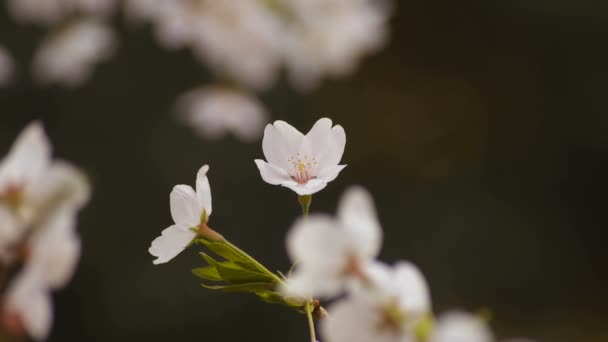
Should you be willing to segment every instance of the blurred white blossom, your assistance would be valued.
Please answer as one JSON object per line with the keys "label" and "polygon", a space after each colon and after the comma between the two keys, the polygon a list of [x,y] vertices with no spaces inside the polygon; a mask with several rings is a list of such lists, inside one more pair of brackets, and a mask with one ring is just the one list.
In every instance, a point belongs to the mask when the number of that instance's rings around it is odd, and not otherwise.
{"label": "blurred white blossom", "polygon": [[327,297],[336,295],[342,291],[349,279],[368,276],[364,274],[368,266],[379,253],[382,241],[382,231],[375,212],[373,201],[370,194],[362,188],[355,187],[346,191],[339,204],[337,218],[333,218],[323,215],[312,215],[297,221],[287,236],[287,250],[291,260],[297,265],[289,278],[287,287],[281,290],[289,295],[305,297],[309,295]]}
{"label": "blurred white blossom", "polygon": [[4,86],[10,81],[13,76],[14,70],[14,63],[13,59],[8,51],[4,47],[0,45],[0,87]]}
{"label": "blurred white blossom", "polygon": [[321,332],[325,341],[332,342],[411,342],[416,341],[416,329],[429,315],[431,309],[427,284],[419,270],[413,264],[406,262],[399,262],[393,267],[377,265],[378,269],[375,272],[382,281],[367,289],[371,293],[367,295],[359,292],[350,293],[345,299],[340,300],[329,307],[330,315],[321,322]]}
{"label": "blurred white blossom", "polygon": [[212,207],[211,194],[209,182],[206,174],[209,169],[209,165],[205,165],[197,172],[196,187],[196,192],[191,186],[185,185],[178,185],[174,187],[170,195],[170,205],[171,215],[175,224],[163,230],[160,236],[153,241],[149,249],[149,253],[158,258],[153,261],[154,264],[160,264],[168,262],[184,250],[198,234],[193,229],[207,223],[208,219],[212,212]]}
{"label": "blurred white blossom", "polygon": [[390,14],[386,1],[362,0],[287,0],[285,2],[293,15],[291,22],[287,27],[284,50],[290,78],[293,85],[302,90],[309,90],[316,87],[324,75],[335,77],[343,77],[352,72],[357,66],[361,58],[379,48],[383,45],[388,35],[387,21]]}
{"label": "blurred white blossom", "polygon": [[488,325],[480,318],[464,312],[457,311],[453,311],[442,314],[439,318],[435,326],[434,333],[430,342],[494,342],[494,337]]}
{"label": "blurred white blossom", "polygon": [[117,0],[8,0],[7,3],[10,13],[18,20],[24,22],[30,22],[48,25],[56,24],[72,14],[84,14],[89,15],[102,16],[110,14],[115,6]]}
{"label": "blurred white blossom", "polygon": [[353,71],[362,57],[382,46],[387,36],[387,22],[391,12],[386,0],[252,0],[230,1],[192,0],[163,1],[159,0],[128,0],[126,6],[127,15],[136,20],[147,20],[153,22],[159,41],[167,48],[188,47],[217,73],[242,85],[258,90],[266,89],[274,83],[281,66],[287,66],[290,79],[297,88],[307,91],[315,87],[324,76],[342,77]]}
{"label": "blurred white blossom", "polygon": [[1,267],[8,267],[15,262],[23,262],[24,266],[8,286],[2,302],[1,313],[3,322],[12,321],[16,327],[20,327],[37,340],[45,339],[49,332],[52,322],[52,313],[50,291],[63,287],[72,276],[80,254],[80,241],[75,230],[75,223],[77,212],[90,198],[90,189],[87,181],[82,173],[66,162],[52,160],[50,143],[39,122],[34,122],[24,129],[7,155],[0,163],[0,257]]}
{"label": "blurred white blossom", "polygon": [[299,195],[310,195],[322,190],[328,183],[334,180],[346,165],[338,165],[344,152],[346,140],[344,129],[340,125],[332,126],[332,121],[326,117],[317,121],[308,133],[304,135],[286,122],[280,120],[266,126],[262,146],[267,162],[259,159],[254,160],[264,181],[270,184],[288,187]]}
{"label": "blurred white blossom", "polygon": [[109,58],[113,53],[115,46],[115,37],[113,32],[101,22],[93,19],[83,19],[71,23],[48,36],[39,48],[34,57],[33,72],[38,81],[43,84],[56,83],[71,87],[80,85],[88,79],[92,73],[95,65]]}
{"label": "blurred white blossom", "polygon": [[268,121],[268,114],[262,103],[249,94],[232,88],[217,86],[193,89],[178,99],[177,107],[181,119],[196,130],[201,136],[211,139],[216,139],[231,133],[241,140],[246,141],[253,141],[258,139],[262,136],[265,125]]}
{"label": "blurred white blossom", "polygon": [[245,86],[256,89],[266,89],[274,82],[281,59],[281,37],[282,31],[280,19],[268,8],[264,1],[258,0],[224,1],[196,0],[179,0],[161,3],[155,0],[128,0],[127,11],[130,17],[137,19],[148,19],[154,23],[158,38],[162,45],[168,48],[190,47],[201,60],[220,75],[232,79]]}

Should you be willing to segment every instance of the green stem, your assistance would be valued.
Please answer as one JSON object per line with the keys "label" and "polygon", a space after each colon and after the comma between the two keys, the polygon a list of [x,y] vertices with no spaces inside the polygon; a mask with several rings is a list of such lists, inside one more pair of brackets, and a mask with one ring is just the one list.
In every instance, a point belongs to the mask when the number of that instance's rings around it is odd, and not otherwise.
{"label": "green stem", "polygon": [[314,322],[312,314],[312,301],[308,301],[305,305],[306,313],[308,321],[311,342],[317,342],[316,337]]}
{"label": "green stem", "polygon": [[249,261],[253,264],[255,265],[266,272],[278,283],[282,284],[284,283],[282,279],[274,273],[269,270],[263,265],[254,258],[244,251],[229,241],[225,239],[222,242],[228,246],[236,252],[241,256]]}
{"label": "green stem", "polygon": [[312,200],[312,195],[302,195],[298,197],[298,200],[302,208],[303,215],[306,219],[308,217],[310,205]]}

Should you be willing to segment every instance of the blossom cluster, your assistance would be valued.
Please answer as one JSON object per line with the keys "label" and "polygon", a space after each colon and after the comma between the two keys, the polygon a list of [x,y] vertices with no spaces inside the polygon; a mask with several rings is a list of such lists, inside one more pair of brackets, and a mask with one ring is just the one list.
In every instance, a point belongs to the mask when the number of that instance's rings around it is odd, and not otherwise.
{"label": "blossom cluster", "polygon": [[[250,141],[260,137],[268,117],[265,107],[250,93],[269,90],[284,70],[291,84],[303,92],[316,88],[325,77],[339,78],[347,76],[355,70],[363,57],[381,48],[388,37],[387,23],[391,13],[390,0],[250,0],[228,1],[196,0],[63,0],[8,0],[5,5],[15,19],[21,23],[36,24],[48,27],[49,31],[33,55],[32,74],[39,83],[45,85],[56,84],[68,87],[79,87],[92,75],[95,66],[112,56],[117,47],[117,37],[108,22],[121,4],[126,17],[135,22],[150,22],[160,44],[167,49],[187,48],[220,79],[222,83],[190,90],[179,99],[177,108],[185,122],[206,138],[215,139],[231,133],[241,140]],[[14,64],[0,46],[0,86],[8,82],[14,70]]]}
{"label": "blossom cluster", "polygon": [[51,298],[51,292],[65,286],[74,272],[80,255],[81,243],[76,230],[76,217],[79,211],[88,201],[90,194],[89,184],[84,175],[69,163],[52,159],[50,143],[40,123],[35,121],[24,129],[5,158],[0,161],[0,289],[5,289],[0,295],[0,327],[7,332],[17,335],[27,334],[38,340],[43,340],[49,334],[53,317]]}
{"label": "blossom cluster", "polygon": [[[255,160],[264,182],[289,188],[298,195],[303,209],[303,216],[297,219],[287,234],[286,242],[287,252],[294,266],[287,276],[268,275],[266,269],[207,225],[211,210],[211,193],[207,176],[208,166],[202,166],[197,175],[196,190],[186,185],[177,185],[170,194],[171,213],[175,224],[167,228],[153,241],[149,251],[155,257],[154,264],[166,263],[194,243],[200,242],[227,260],[220,262],[203,253],[203,257],[210,266],[193,270],[194,274],[206,280],[225,282],[223,286],[204,286],[211,289],[224,289],[231,292],[250,292],[271,303],[279,303],[307,313],[311,330],[311,341],[317,341],[312,316],[320,319],[321,342],[492,342],[497,341],[485,320],[480,317],[461,311],[451,311],[434,318],[429,287],[422,273],[414,263],[407,261],[398,261],[391,266],[378,259],[382,245],[383,233],[371,194],[361,186],[353,186],[346,190],[339,203],[336,216],[308,213],[312,195],[326,187],[347,166],[340,164],[344,151],[346,140],[344,129],[325,117],[317,121],[306,136],[284,121],[277,121],[266,126],[262,146],[266,160]],[[325,309],[320,303],[330,300],[331,304]]]}

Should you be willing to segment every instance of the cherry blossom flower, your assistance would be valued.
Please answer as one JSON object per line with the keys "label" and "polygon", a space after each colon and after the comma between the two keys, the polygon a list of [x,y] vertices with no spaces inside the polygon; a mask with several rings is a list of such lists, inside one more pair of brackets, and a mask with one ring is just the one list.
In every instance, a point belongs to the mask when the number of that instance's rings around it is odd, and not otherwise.
{"label": "cherry blossom flower", "polygon": [[58,83],[70,87],[79,86],[89,78],[95,65],[111,56],[115,45],[115,37],[112,31],[102,23],[93,19],[84,19],[74,22],[47,37],[35,54],[33,68],[34,75],[41,84]]}
{"label": "cherry blossom flower", "polygon": [[66,206],[78,210],[87,202],[90,195],[90,189],[85,176],[79,171],[68,163],[51,159],[51,147],[40,122],[33,122],[25,128],[16,140],[8,154],[0,163],[0,260],[10,260],[13,256],[14,252],[10,247],[18,243],[29,230],[33,229],[40,230],[37,226],[46,216],[51,215],[60,207]]}
{"label": "cherry blossom flower", "polygon": [[14,71],[14,63],[13,59],[9,53],[4,47],[0,45],[0,87],[6,85],[11,79],[13,75]]}
{"label": "cherry blossom flower", "polygon": [[371,294],[365,294],[358,291],[352,292],[344,299],[337,302],[329,307],[330,315],[321,322],[321,332],[327,342],[366,342],[370,341],[391,342],[405,342],[416,341],[416,328],[427,316],[431,311],[428,287],[421,273],[413,264],[406,262],[399,262],[393,267],[374,265],[373,288],[364,288]]}
{"label": "cherry blossom flower", "polygon": [[435,327],[431,342],[491,342],[495,341],[494,337],[490,329],[484,321],[480,318],[464,312],[458,311],[453,311],[442,314],[439,318]]}
{"label": "cherry blossom flower", "polygon": [[136,19],[151,20],[154,24],[158,39],[163,46],[170,49],[189,47],[205,63],[219,74],[245,86],[259,90],[266,89],[273,84],[282,61],[281,38],[282,33],[280,20],[262,0],[222,1],[195,0],[191,1],[166,1],[160,5],[157,0],[131,0],[127,7],[129,16]]}
{"label": "cherry blossom flower", "polygon": [[322,118],[316,122],[308,133],[304,135],[284,121],[277,121],[266,126],[262,146],[267,162],[259,159],[255,160],[264,181],[270,184],[288,187],[301,196],[313,194],[325,188],[328,182],[334,180],[346,165],[339,165],[344,151],[346,140],[344,129],[339,125],[332,127],[332,121],[327,118]]}
{"label": "cherry blossom flower", "polygon": [[334,296],[344,289],[346,282],[354,277],[365,277],[363,273],[367,266],[378,254],[381,247],[382,233],[370,194],[362,188],[355,187],[346,191],[339,204],[337,219],[322,215],[312,215],[306,219],[300,219],[289,232],[287,238],[287,248],[289,256],[296,266],[288,282],[288,286],[281,290],[289,295],[301,296],[306,294],[325,297]]}
{"label": "cherry blossom flower", "polygon": [[316,87],[323,76],[342,77],[352,73],[363,56],[382,47],[387,37],[387,22],[391,12],[390,7],[381,5],[382,1],[358,0],[291,0],[287,2],[293,17],[294,24],[287,26],[284,47],[286,62],[292,84],[301,90],[309,90]]}
{"label": "cherry blossom flower", "polygon": [[264,126],[268,120],[268,115],[262,103],[250,95],[232,88],[217,86],[199,88],[191,91],[182,96],[178,101],[178,110],[183,121],[192,126],[201,136],[211,139],[217,139],[231,133],[241,140],[246,141],[258,140],[263,134]]}
{"label": "cherry blossom flower", "polygon": [[35,231],[28,245],[29,252],[25,267],[10,285],[7,291],[3,311],[3,315],[16,317],[30,335],[37,340],[45,340],[50,331],[53,319],[50,291],[64,286],[73,275],[80,253],[80,240],[75,233],[75,216],[72,207],[66,206],[52,213],[43,226]]}
{"label": "cherry blossom flower", "polygon": [[148,253],[158,258],[153,261],[154,264],[160,264],[168,262],[184,250],[192,241],[196,237],[198,233],[193,230],[204,229],[212,212],[212,206],[210,186],[206,175],[209,169],[209,165],[205,165],[197,172],[196,187],[196,192],[191,186],[185,185],[178,185],[174,187],[170,195],[170,203],[171,215],[175,223],[161,232],[161,236],[157,237],[152,243]]}

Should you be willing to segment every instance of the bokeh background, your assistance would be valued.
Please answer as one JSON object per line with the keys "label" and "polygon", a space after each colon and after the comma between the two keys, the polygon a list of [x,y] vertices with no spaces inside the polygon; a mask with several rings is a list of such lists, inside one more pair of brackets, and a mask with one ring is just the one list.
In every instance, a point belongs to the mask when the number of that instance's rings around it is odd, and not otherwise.
{"label": "bokeh background", "polygon": [[[335,182],[313,198],[313,212],[334,212],[340,194],[351,184],[363,184],[374,194],[385,233],[382,260],[410,259],[419,265],[429,280],[436,312],[451,308],[492,311],[492,326],[500,337],[527,336],[546,342],[608,341],[607,203],[608,181],[608,51],[608,4],[600,1],[495,1],[399,0],[388,47],[367,59],[355,75],[347,79],[328,82],[307,96],[294,91],[284,82],[261,96],[273,115],[305,131],[320,117],[327,116],[347,129],[347,146],[343,161],[349,165]],[[32,119],[42,119],[59,156],[85,168],[94,183],[94,199],[82,213],[79,226],[85,249],[75,280],[56,295],[56,322],[50,341],[307,341],[307,327],[304,317],[285,308],[261,303],[253,296],[217,293],[202,289],[189,270],[202,264],[193,247],[167,265],[153,266],[147,250],[151,241],[171,222],[167,197],[174,184],[193,184],[197,168],[208,162],[215,210],[209,224],[273,269],[289,269],[284,246],[285,233],[300,210],[294,192],[262,182],[252,159],[262,157],[261,143],[246,144],[229,137],[215,142],[202,140],[175,119],[172,101],[185,90],[208,81],[209,73],[187,52],[162,51],[148,29],[134,29],[117,18],[121,42],[115,58],[97,68],[94,77],[83,87],[73,90],[35,86],[25,68],[42,31],[14,23],[2,9],[0,13],[0,39],[14,54],[21,65],[15,85],[0,91],[0,154],[4,155],[20,130]]]}

